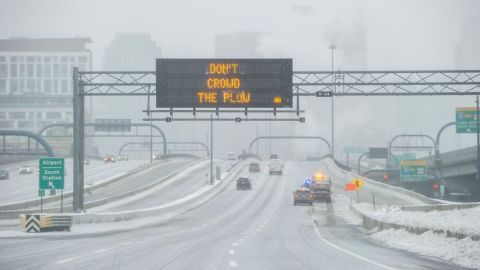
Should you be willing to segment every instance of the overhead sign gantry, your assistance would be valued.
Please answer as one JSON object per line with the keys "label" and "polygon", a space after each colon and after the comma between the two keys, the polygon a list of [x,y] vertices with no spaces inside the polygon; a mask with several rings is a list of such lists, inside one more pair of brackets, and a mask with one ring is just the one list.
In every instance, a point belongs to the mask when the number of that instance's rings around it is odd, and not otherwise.
{"label": "overhead sign gantry", "polygon": [[292,108],[292,59],[157,59],[156,66],[156,108]]}

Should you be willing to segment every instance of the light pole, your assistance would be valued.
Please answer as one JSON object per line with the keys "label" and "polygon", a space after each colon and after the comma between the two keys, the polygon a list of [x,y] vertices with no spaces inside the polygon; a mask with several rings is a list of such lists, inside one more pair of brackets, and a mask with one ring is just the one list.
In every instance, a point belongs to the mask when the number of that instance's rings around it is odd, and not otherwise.
{"label": "light pole", "polygon": [[334,68],[334,50],[336,50],[336,46],[332,44],[328,47],[331,51],[331,70],[332,86],[332,90],[331,109],[331,132],[332,152],[332,158],[334,158],[334,111],[334,99],[335,87]]}

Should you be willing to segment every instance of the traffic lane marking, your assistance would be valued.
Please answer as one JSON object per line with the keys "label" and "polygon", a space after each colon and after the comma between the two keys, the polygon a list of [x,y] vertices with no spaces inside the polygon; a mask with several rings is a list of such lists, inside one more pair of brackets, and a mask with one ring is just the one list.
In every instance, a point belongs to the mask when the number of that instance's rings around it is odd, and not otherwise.
{"label": "traffic lane marking", "polygon": [[62,260],[56,261],[57,264],[62,264],[73,260],[77,257],[69,257],[71,258],[67,258]]}
{"label": "traffic lane marking", "polygon": [[235,254],[235,250],[233,249],[229,249],[228,252],[230,255],[234,255]]}
{"label": "traffic lane marking", "polygon": [[371,264],[379,267],[382,268],[390,270],[397,270],[397,269],[371,260],[360,255],[350,251],[342,248],[325,239],[320,233],[314,220],[313,216],[311,216],[312,220],[312,222],[316,236],[323,242],[328,245],[340,251],[358,259]]}
{"label": "traffic lane marking", "polygon": [[238,267],[239,266],[237,262],[235,261],[229,261],[230,268],[231,267]]}

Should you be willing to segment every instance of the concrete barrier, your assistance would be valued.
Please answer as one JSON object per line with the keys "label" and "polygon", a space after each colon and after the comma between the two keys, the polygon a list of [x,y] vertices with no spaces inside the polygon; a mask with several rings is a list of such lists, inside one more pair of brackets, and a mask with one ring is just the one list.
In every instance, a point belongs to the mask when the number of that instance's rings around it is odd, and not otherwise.
{"label": "concrete barrier", "polygon": [[392,229],[403,229],[411,233],[419,235],[424,233],[428,231],[432,231],[433,233],[440,234],[450,238],[463,239],[468,237],[473,240],[478,241],[480,240],[480,235],[470,235],[463,233],[446,230],[429,228],[416,226],[412,226],[401,224],[389,222],[385,222],[375,218],[357,209],[354,205],[350,205],[350,209],[357,215],[362,219],[362,226],[369,231],[374,230],[379,230],[377,231]]}
{"label": "concrete barrier", "polygon": [[402,205],[401,210],[406,211],[420,211],[424,212],[433,211],[443,211],[450,210],[467,209],[476,207],[480,206],[480,203],[464,203],[462,204],[456,203],[454,204],[449,204],[427,205],[423,205],[403,206]]}
{"label": "concrete barrier", "polygon": [[[201,159],[187,164],[178,169],[166,176],[155,182],[145,186],[114,196],[94,201],[86,202],[84,205],[86,209],[100,206],[118,200],[126,198],[151,189],[173,177],[187,168],[191,166],[205,160]],[[0,212],[0,219],[8,219],[17,218],[21,214],[29,214],[38,213],[40,209],[19,209],[21,210],[4,211]],[[58,207],[52,208],[44,208],[42,212],[51,213],[60,212],[62,208]],[[65,205],[62,211],[67,213],[73,211],[72,205]],[[87,189],[84,190],[87,192]]]}
{"label": "concrete barrier", "polygon": [[95,213],[84,213],[72,214],[74,224],[102,223],[123,221],[154,216],[167,215],[171,217],[190,211],[202,205],[212,199],[226,188],[232,179],[235,179],[247,165],[249,161],[237,163],[236,167],[231,169],[229,174],[225,179],[216,182],[215,186],[206,186],[203,192],[200,192],[192,196],[188,196],[166,204],[151,208],[117,212]]}
{"label": "concrete barrier", "polygon": [[393,191],[416,199],[426,204],[431,205],[437,205],[441,203],[434,199],[425,196],[419,193],[399,187],[383,183],[376,181],[360,176],[348,171],[343,170],[336,165],[331,158],[328,158],[329,166],[335,167],[335,169],[339,171],[345,175],[352,178],[357,177],[363,180],[367,184],[371,187],[376,188],[378,190],[382,190],[391,192]]}

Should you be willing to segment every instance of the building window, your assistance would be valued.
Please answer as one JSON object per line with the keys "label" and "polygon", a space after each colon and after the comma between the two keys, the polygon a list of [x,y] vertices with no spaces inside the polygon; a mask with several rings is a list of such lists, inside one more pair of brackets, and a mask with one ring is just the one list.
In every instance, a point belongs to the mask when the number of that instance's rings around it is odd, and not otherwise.
{"label": "building window", "polygon": [[40,64],[36,64],[36,76],[37,78],[41,78],[42,76],[42,65]]}
{"label": "building window", "polygon": [[14,77],[12,78],[18,77],[18,75],[17,64],[11,64],[10,67],[10,77]]}
{"label": "building window", "polygon": [[37,112],[37,119],[42,119],[42,112]]}
{"label": "building window", "polygon": [[86,63],[87,61],[87,57],[85,56],[79,56],[78,58],[78,62],[81,63]]}
{"label": "building window", "polygon": [[26,113],[24,112],[9,112],[9,119],[25,119],[26,117]]}
{"label": "building window", "polygon": [[11,93],[15,93],[18,92],[19,88],[19,80],[17,79],[11,79],[10,81],[10,85]]}
{"label": "building window", "polygon": [[28,64],[27,67],[27,77],[29,78],[33,78],[34,76],[34,65],[32,64]]}
{"label": "building window", "polygon": [[18,128],[22,129],[26,128],[30,128],[30,129],[34,127],[34,122],[32,121],[19,121],[18,124]]}
{"label": "building window", "polygon": [[7,78],[8,76],[8,68],[7,64],[0,64],[0,78]]}
{"label": "building window", "polygon": [[61,79],[61,91],[62,93],[66,93],[69,92],[69,87],[68,80],[63,79],[62,81]]}
{"label": "building window", "polygon": [[53,67],[53,76],[54,78],[58,78],[60,73],[59,70],[59,64],[54,64]]}
{"label": "building window", "polygon": [[44,62],[49,63],[51,62],[51,57],[49,56],[45,56],[44,58]]}
{"label": "building window", "polygon": [[0,112],[0,119],[6,119],[6,112]]}
{"label": "building window", "polygon": [[13,121],[0,121],[0,128],[13,128],[14,124],[13,126]]}
{"label": "building window", "polygon": [[44,75],[43,73],[44,77],[51,77],[51,65],[49,64],[44,64],[43,66],[44,70],[43,68]]}
{"label": "building window", "polygon": [[33,79],[28,79],[26,85],[26,92],[30,92],[31,93],[35,92],[35,80]]}
{"label": "building window", "polygon": [[61,119],[61,112],[46,112],[46,119]]}
{"label": "building window", "polygon": [[52,91],[52,80],[44,80],[43,83],[43,92],[46,93],[51,93]]}
{"label": "building window", "polygon": [[61,62],[64,63],[68,63],[69,59],[69,57],[67,56],[61,56]]}
{"label": "building window", "polygon": [[17,59],[19,59],[15,56],[11,56],[10,58],[10,62],[17,62]]}
{"label": "building window", "polygon": [[6,62],[6,56],[0,56],[0,62]]}
{"label": "building window", "polygon": [[19,64],[19,77],[24,78],[26,75],[25,64]]}
{"label": "building window", "polygon": [[4,79],[0,79],[0,93],[6,93],[7,88],[6,85],[6,80]]}
{"label": "building window", "polygon": [[42,92],[42,81],[40,79],[36,79],[35,82],[35,89],[36,91],[34,92]]}
{"label": "building window", "polygon": [[34,112],[30,112],[28,113],[29,117],[27,118],[31,119],[34,119]]}
{"label": "building window", "polygon": [[35,57],[33,56],[27,56],[27,63],[34,63],[35,61]]}
{"label": "building window", "polygon": [[68,75],[68,65],[66,64],[62,64],[61,66],[61,70],[60,77],[67,77]]}
{"label": "building window", "polygon": [[54,93],[58,93],[59,91],[59,85],[58,87],[59,81],[57,80],[53,80],[53,91]]}

